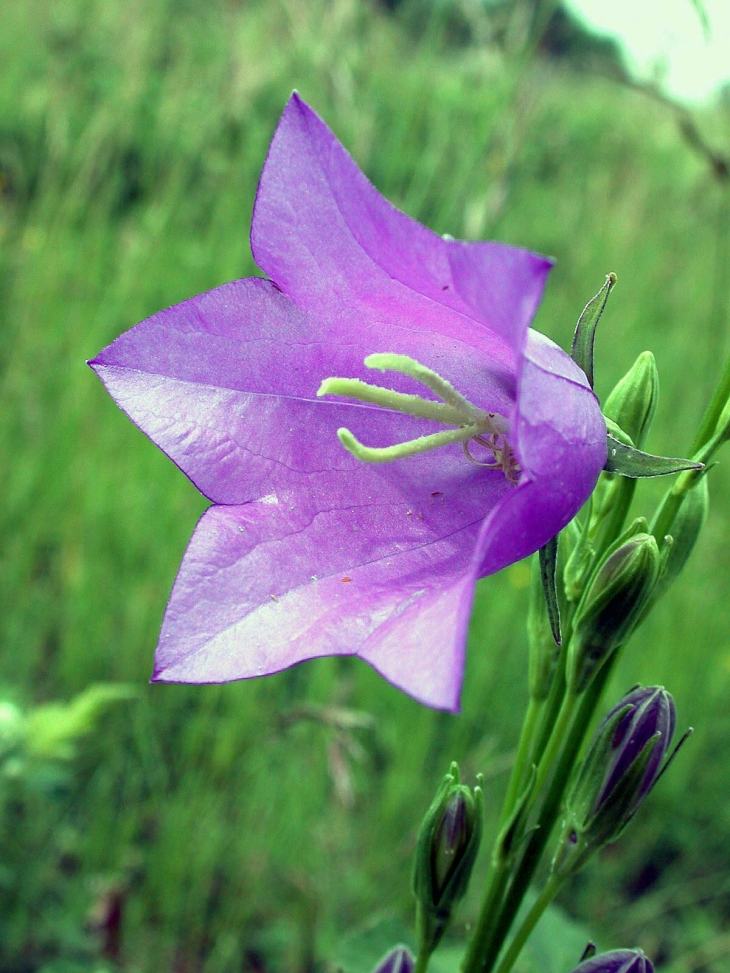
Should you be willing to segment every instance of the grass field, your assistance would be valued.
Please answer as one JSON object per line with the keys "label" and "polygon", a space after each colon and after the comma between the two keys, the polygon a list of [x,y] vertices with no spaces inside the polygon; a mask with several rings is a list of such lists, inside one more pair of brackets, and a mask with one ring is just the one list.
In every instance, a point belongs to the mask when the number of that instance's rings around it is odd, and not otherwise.
{"label": "grass field", "polygon": [[[307,971],[320,968],[346,931],[383,912],[410,923],[409,863],[420,814],[451,758],[468,774],[485,772],[488,817],[494,821],[518,728],[519,700],[526,696],[525,564],[481,582],[472,628],[463,713],[457,717],[425,711],[355,660],[322,660],[261,681],[218,687],[147,686],[158,628],[180,557],[205,502],[177,469],[117,410],[84,362],[122,331],[157,309],[234,278],[256,273],[247,239],[256,182],[277,117],[294,87],[317,109],[384,195],[440,233],[510,242],[552,254],[558,261],[535,326],[566,346],[582,307],[612,269],[620,280],[597,339],[597,390],[604,395],[644,348],[655,351],[661,378],[661,402],[649,449],[675,456],[686,449],[728,349],[723,252],[723,187],[682,135],[667,107],[634,90],[544,61],[509,59],[488,43],[447,44],[437,31],[414,36],[403,21],[362,0],[239,2],[179,0],[4,1],[0,49],[0,685],[3,697],[23,707],[74,696],[96,681],[134,684],[138,697],[110,708],[68,773],[2,785],[9,793],[0,825],[0,972],[97,970],[115,965],[134,971]],[[691,565],[631,644],[615,680],[613,696],[637,681],[666,684],[695,736],[626,835],[566,891],[560,902],[606,946],[639,944],[671,973],[721,973],[730,961],[730,775],[730,657],[728,575],[730,481],[723,461],[711,475],[711,518]],[[89,920],[112,900],[121,907],[120,949]],[[708,139],[727,152],[730,120],[709,112],[697,121]],[[641,488],[636,510],[649,513],[661,487]],[[461,913],[465,923],[477,908],[471,898]]]}

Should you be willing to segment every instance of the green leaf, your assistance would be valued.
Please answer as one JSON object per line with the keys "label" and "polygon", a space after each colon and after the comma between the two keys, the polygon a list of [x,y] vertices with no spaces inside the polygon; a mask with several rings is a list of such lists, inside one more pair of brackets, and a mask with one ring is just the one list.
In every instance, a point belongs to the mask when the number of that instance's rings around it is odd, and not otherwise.
{"label": "green leaf", "polygon": [[539,557],[540,573],[552,635],[557,646],[562,644],[556,574],[559,535],[555,535],[544,547],[539,549]]}
{"label": "green leaf", "polygon": [[608,457],[604,468],[606,472],[616,473],[631,478],[651,477],[665,475],[692,469],[697,470],[703,469],[703,464],[680,458],[661,457],[646,453],[620,441],[609,433],[607,437],[608,449]]}
{"label": "green leaf", "polygon": [[571,348],[571,356],[574,362],[584,371],[592,389],[594,384],[594,345],[596,328],[607,302],[610,292],[616,281],[616,274],[609,273],[603,286],[600,290],[588,303],[581,314],[576,327]]}

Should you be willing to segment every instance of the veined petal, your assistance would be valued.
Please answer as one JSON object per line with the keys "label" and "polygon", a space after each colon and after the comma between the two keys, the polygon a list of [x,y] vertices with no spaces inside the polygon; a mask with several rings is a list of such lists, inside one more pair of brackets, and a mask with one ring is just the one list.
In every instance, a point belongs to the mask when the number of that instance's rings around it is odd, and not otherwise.
{"label": "veined petal", "polygon": [[202,517],[187,550],[167,608],[156,657],[155,680],[178,682],[222,682],[276,672],[300,661],[326,655],[360,655],[394,684],[429,706],[457,710],[463,671],[463,656],[475,578],[472,554],[478,523],[404,551],[396,538],[378,528],[353,532],[353,518],[403,517],[401,512],[372,509],[358,512],[346,506],[310,514],[306,503],[269,499],[241,506],[210,508]]}
{"label": "veined petal", "polygon": [[576,511],[587,500],[606,461],[607,453],[605,424],[598,401],[584,374],[560,348],[542,334],[530,330],[520,369],[515,427],[515,442],[524,474],[532,479],[541,480],[554,492],[556,502],[559,494]]}
{"label": "veined petal", "polygon": [[[385,446],[439,430],[435,424],[352,402],[337,402],[316,397],[321,379],[335,373],[373,377],[362,363],[368,352],[386,342],[409,351],[414,347],[406,335],[375,336],[351,324],[345,343],[319,338],[310,319],[269,281],[253,278],[226,285],[156,314],[119,337],[90,363],[120,407],[190,478],[205,496],[217,503],[237,504],[253,500],[296,479],[325,474],[340,482],[345,495],[352,489],[350,482],[369,481],[370,473],[342,449],[335,431],[345,425],[368,445]],[[480,405],[506,415],[513,409],[514,381],[490,371],[490,359],[438,336],[445,349],[438,355],[448,363],[456,381],[478,388]],[[443,453],[425,455],[413,469],[431,490],[449,490],[456,472],[474,478],[456,447],[456,466],[445,463]],[[413,477],[399,463],[380,475],[413,483]],[[422,392],[422,387],[398,375],[391,384]]]}
{"label": "veined petal", "polygon": [[[412,326],[426,326],[428,302],[436,304],[437,329],[456,340],[465,333],[472,342],[480,337],[475,321],[490,334],[492,359],[508,367],[514,366],[542,294],[551,260],[529,251],[497,243],[469,243],[444,239],[396,209],[372,186],[334,135],[309,106],[294,93],[288,103],[274,135],[260,181],[252,226],[252,246],[257,263],[300,306],[327,308],[335,301],[364,299],[370,306],[380,306],[382,315],[404,313]],[[443,313],[448,308],[470,320],[459,324],[459,317]]]}
{"label": "veined petal", "polygon": [[[474,581],[537,550],[569,521],[589,495],[606,458],[605,423],[584,375],[558,347],[529,331],[551,261],[516,247],[442,239],[395,209],[373,188],[323,122],[294,95],[277,128],[259,185],[251,242],[260,267],[273,278],[239,280],[154,315],[115,341],[90,363],[120,406],[217,505],[203,515],[186,553],[167,609],[157,655],[155,679],[215,683],[277,671],[302,660],[328,654],[357,654],[414,697],[437,708],[457,708]],[[368,447],[387,447],[441,430],[435,423],[360,402],[316,397],[321,382],[328,377],[373,380],[363,361],[373,353],[409,356],[450,382],[477,409],[503,416],[506,444],[522,471],[517,487],[501,471],[471,465],[458,444],[374,467],[360,462],[340,447],[336,430],[343,426]],[[388,386],[398,392],[424,394],[413,378],[389,372]]]}

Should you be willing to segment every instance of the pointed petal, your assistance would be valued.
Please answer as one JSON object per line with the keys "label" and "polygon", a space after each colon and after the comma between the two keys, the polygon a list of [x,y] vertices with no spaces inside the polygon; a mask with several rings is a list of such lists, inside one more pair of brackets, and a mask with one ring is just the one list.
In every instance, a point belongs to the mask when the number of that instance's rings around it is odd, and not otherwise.
{"label": "pointed petal", "polygon": [[252,247],[257,264],[302,307],[325,307],[334,299],[363,299],[387,312],[406,311],[412,323],[418,321],[429,301],[435,303],[440,313],[441,333],[459,337],[453,317],[442,314],[446,307],[480,324],[496,338],[494,356],[508,365],[523,346],[526,331],[537,308],[552,261],[526,250],[495,243],[466,243],[442,238],[396,209],[371,185],[333,133],[297,94],[292,95],[273,138],[258,189],[252,228]]}
{"label": "pointed petal", "polygon": [[[311,517],[304,505],[273,502],[257,502],[237,507],[212,507],[203,515],[187,550],[166,611],[156,659],[155,680],[185,682],[220,682],[274,673],[302,660],[333,654],[358,654],[397,686],[428,705],[451,710],[457,709],[463,671],[463,655],[475,577],[471,555],[479,523],[404,552],[397,539],[377,530],[353,532],[353,510],[335,507]],[[375,508],[367,513],[376,519],[390,513]]]}
{"label": "pointed petal", "polygon": [[[442,429],[438,425],[355,403],[316,398],[321,379],[334,374],[374,377],[361,363],[372,348],[369,335],[354,327],[355,337],[343,342],[317,340],[310,321],[269,281],[253,278],[229,284],[156,314],[118,338],[90,363],[120,407],[190,478],[205,495],[216,503],[238,504],[267,495],[271,490],[309,481],[315,491],[317,481],[329,476],[331,491],[351,495],[351,480],[367,490],[379,489],[383,478],[412,486],[415,475],[430,490],[451,491],[455,476],[474,482],[475,470],[465,463],[459,447],[425,455],[408,469],[400,462],[376,473],[348,455],[339,444],[335,430],[344,425],[368,445],[385,446]],[[503,415],[513,409],[508,386],[497,387],[489,395],[488,360],[464,352],[457,343],[449,345],[455,382],[478,387],[480,405],[486,397]],[[422,388],[404,379],[400,384],[410,392]],[[488,484],[499,476],[491,473],[484,481]]]}

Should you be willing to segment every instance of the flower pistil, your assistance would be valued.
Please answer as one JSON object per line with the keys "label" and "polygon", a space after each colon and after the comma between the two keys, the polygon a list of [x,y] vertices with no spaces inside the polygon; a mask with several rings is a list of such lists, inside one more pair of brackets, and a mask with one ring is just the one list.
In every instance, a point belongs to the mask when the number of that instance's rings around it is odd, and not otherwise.
{"label": "flower pistil", "polygon": [[[520,467],[508,439],[509,425],[507,419],[497,413],[486,411],[472,404],[444,378],[409,356],[391,353],[380,353],[367,356],[363,361],[367,368],[400,373],[424,385],[442,400],[437,402],[418,395],[403,393],[355,379],[332,377],[325,379],[317,392],[317,396],[338,395],[456,428],[419,437],[387,447],[368,447],[361,443],[348,428],[337,429],[338,437],[344,448],[362,462],[383,463],[429,451],[447,445],[461,443],[467,459],[476,465],[489,469],[501,469],[508,480],[515,483],[519,480]],[[471,447],[472,442],[487,451],[484,458],[476,458]]]}

